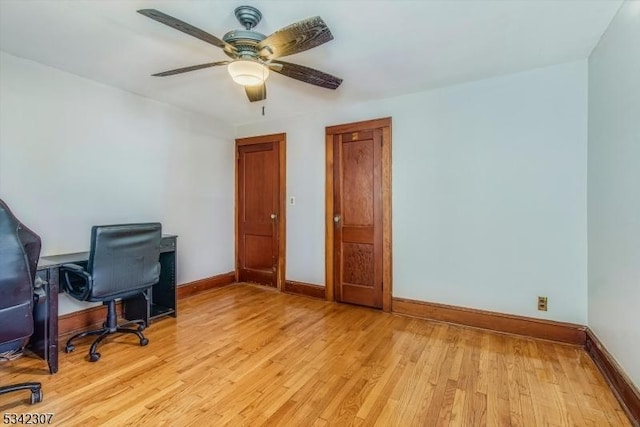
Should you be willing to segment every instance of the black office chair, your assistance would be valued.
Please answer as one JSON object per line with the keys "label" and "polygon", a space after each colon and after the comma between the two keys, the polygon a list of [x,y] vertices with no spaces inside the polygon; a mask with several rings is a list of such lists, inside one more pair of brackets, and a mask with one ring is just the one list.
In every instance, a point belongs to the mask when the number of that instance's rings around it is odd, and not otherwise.
{"label": "black office chair", "polygon": [[[4,202],[0,199],[0,360],[9,360],[18,355],[34,331],[33,309],[34,299],[34,282],[41,245],[40,237],[18,221]],[[24,390],[31,390],[30,400],[32,404],[42,401],[41,383],[37,382],[29,382],[0,387],[0,394]]]}
{"label": "black office chair", "polygon": [[[108,309],[106,321],[100,329],[84,332],[71,337],[66,343],[65,352],[71,352],[75,348],[72,341],[85,336],[98,335],[89,350],[89,360],[93,362],[99,360],[101,354],[96,351],[99,344],[108,336],[115,333],[126,333],[138,335],[141,347],[147,345],[148,341],[142,333],[146,326],[146,319],[133,320],[118,326],[115,299],[125,299],[147,291],[159,281],[160,268],[159,257],[161,234],[161,223],[143,223],[100,226],[92,226],[90,255],[86,270],[77,264],[65,264],[61,266],[60,271],[63,287],[68,294],[81,301],[102,302]],[[138,325],[137,329],[130,329],[126,326]]]}

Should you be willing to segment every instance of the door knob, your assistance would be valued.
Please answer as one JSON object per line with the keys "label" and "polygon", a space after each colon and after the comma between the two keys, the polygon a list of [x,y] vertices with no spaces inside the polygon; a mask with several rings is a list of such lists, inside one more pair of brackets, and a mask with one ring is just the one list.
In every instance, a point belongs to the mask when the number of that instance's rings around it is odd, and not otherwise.
{"label": "door knob", "polygon": [[276,220],[277,219],[277,215],[276,213],[272,213],[270,216],[272,220]]}
{"label": "door knob", "polygon": [[339,223],[341,219],[341,215],[340,214],[336,214],[333,219],[336,224],[338,224]]}

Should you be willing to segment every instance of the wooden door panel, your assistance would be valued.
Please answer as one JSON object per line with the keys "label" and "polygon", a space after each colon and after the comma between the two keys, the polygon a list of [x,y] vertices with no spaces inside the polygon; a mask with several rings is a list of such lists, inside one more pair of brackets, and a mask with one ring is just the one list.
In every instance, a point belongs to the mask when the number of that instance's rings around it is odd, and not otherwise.
{"label": "wooden door panel", "polygon": [[340,301],[370,307],[376,308],[380,308],[380,305],[371,291],[371,290],[365,287],[347,286],[342,288],[340,292],[341,297]]}
{"label": "wooden door panel", "polygon": [[273,149],[273,144],[264,144],[262,151],[249,151],[245,150],[243,174],[244,178],[243,195],[245,205],[243,211],[243,220],[249,224],[271,224],[270,216],[274,211],[273,201],[274,187],[274,173],[273,169],[277,167],[275,152]]}
{"label": "wooden door panel", "polygon": [[375,231],[373,227],[343,227],[342,233],[342,237],[343,241],[355,243],[371,243],[374,239]]}
{"label": "wooden door panel", "polygon": [[271,236],[273,232],[273,226],[272,221],[269,213],[269,222],[260,222],[254,221],[256,222],[246,221],[244,223],[244,231],[245,235]]}
{"label": "wooden door panel", "polygon": [[373,226],[374,214],[373,196],[374,192],[374,152],[372,139],[352,142],[342,143],[342,186],[343,190],[342,209],[342,216],[343,226]]}
{"label": "wooden door panel", "polygon": [[270,271],[265,270],[243,269],[239,269],[239,280],[243,282],[250,282],[273,287],[277,287],[273,282],[274,274]]}
{"label": "wooden door panel", "polygon": [[271,270],[274,263],[273,257],[272,236],[270,235],[264,236],[245,234],[244,255],[244,267],[248,269]]}
{"label": "wooden door panel", "polygon": [[346,243],[343,239],[342,250],[342,278],[343,284],[360,286],[373,287],[375,279],[374,262],[375,264],[374,251],[374,246],[370,244]]}

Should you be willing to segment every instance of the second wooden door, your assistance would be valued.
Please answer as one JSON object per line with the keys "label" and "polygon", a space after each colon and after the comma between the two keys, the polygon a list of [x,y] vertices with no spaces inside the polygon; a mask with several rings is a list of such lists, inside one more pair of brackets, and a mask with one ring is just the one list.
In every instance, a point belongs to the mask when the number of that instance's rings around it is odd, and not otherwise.
{"label": "second wooden door", "polygon": [[336,297],[338,301],[380,308],[383,304],[383,233],[382,222],[383,218],[382,187],[382,130],[378,128],[333,135],[333,167],[334,245],[333,252],[334,278]]}
{"label": "second wooden door", "polygon": [[283,202],[280,189],[285,184],[281,182],[281,174],[280,145],[285,142],[276,135],[237,140],[237,255],[236,266],[239,281],[253,282],[278,287],[282,271],[284,251],[281,251],[281,226],[284,220],[281,216]]}

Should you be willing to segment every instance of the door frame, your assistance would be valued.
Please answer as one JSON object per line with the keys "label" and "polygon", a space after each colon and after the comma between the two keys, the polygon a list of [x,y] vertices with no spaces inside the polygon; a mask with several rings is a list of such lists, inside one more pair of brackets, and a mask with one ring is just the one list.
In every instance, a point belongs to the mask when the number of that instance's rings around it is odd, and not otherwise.
{"label": "door frame", "polygon": [[278,241],[277,276],[276,278],[277,290],[284,291],[286,259],[286,133],[280,133],[250,137],[235,138],[235,160],[234,223],[234,239],[235,249],[234,253],[235,259],[235,280],[238,281],[239,277],[239,223],[238,219],[239,211],[239,148],[242,146],[267,143],[276,143],[278,147],[279,169],[278,173],[279,177],[278,200],[279,211],[277,227]]}
{"label": "door frame", "polygon": [[334,262],[334,160],[334,136],[340,134],[351,132],[357,132],[378,128],[382,129],[382,204],[383,218],[382,224],[383,242],[382,246],[383,268],[383,311],[390,312],[392,300],[392,220],[391,213],[392,209],[391,188],[391,127],[392,121],[391,117],[382,118],[333,126],[325,127],[326,158],[325,187],[325,293],[327,301],[335,301]]}

